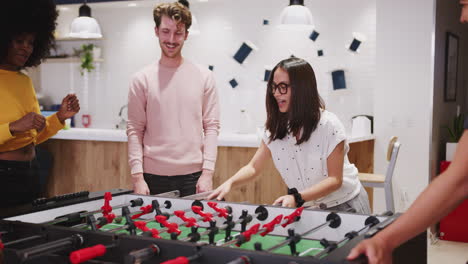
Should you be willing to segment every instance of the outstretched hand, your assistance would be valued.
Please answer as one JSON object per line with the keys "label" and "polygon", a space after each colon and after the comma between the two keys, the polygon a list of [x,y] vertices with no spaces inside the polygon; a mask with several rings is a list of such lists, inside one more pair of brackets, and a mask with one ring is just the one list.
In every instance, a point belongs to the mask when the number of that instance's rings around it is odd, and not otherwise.
{"label": "outstretched hand", "polygon": [[59,120],[63,123],[66,119],[70,118],[79,112],[80,108],[79,103],[79,101],[75,94],[69,94],[64,98],[63,98],[59,111],[57,112],[57,116]]}
{"label": "outstretched hand", "polygon": [[296,203],[295,199],[293,195],[285,195],[278,198],[274,201],[273,205],[280,205],[286,207],[296,207]]}
{"label": "outstretched hand", "polygon": [[211,193],[207,198],[209,200],[215,199],[217,200],[221,200],[228,194],[232,187],[232,184],[230,180],[228,180],[222,184]]}

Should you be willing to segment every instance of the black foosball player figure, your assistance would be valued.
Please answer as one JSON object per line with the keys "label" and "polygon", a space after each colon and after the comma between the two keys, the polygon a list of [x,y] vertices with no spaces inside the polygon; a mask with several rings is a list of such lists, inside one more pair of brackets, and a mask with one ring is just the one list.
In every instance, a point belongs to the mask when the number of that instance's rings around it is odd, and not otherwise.
{"label": "black foosball player figure", "polygon": [[344,127],[336,115],[326,110],[323,101],[319,95],[314,71],[311,65],[304,60],[296,57],[292,57],[281,61],[274,67],[267,85],[266,102],[267,120],[265,126],[265,130],[261,144],[251,161],[209,195],[208,199],[222,199],[235,187],[253,180],[261,173],[267,160],[272,159],[277,169],[290,191],[287,195],[283,195],[275,200],[273,204],[289,207],[309,206],[323,204],[331,211],[346,211],[353,207],[357,213],[370,214],[370,209],[368,197],[358,178],[358,170],[347,158],[349,147]]}

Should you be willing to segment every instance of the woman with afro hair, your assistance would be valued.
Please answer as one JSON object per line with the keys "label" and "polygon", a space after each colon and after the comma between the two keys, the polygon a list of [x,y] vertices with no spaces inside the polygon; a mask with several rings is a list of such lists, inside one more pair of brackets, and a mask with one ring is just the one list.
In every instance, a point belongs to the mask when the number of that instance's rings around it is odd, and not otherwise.
{"label": "woman with afro hair", "polygon": [[55,134],[64,127],[64,121],[73,116],[79,111],[79,102],[75,95],[69,94],[63,99],[59,111],[55,114],[46,118],[41,114],[32,81],[22,70],[28,67],[38,66],[49,53],[50,48],[54,45],[54,32],[58,13],[53,0],[16,0],[14,1],[3,1],[0,10],[0,146],[0,208],[11,207],[30,202],[38,197],[40,190],[38,182],[39,180],[35,149],[35,145],[42,143]]}

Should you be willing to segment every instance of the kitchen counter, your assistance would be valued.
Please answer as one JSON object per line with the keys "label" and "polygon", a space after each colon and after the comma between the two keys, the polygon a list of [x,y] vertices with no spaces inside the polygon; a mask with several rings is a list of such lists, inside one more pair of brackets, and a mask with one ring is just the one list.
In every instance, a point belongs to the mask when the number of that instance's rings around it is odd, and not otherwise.
{"label": "kitchen counter", "polygon": [[[126,130],[110,129],[101,129],[79,128],[73,128],[59,131],[52,139],[76,140],[97,141],[123,142],[127,142]],[[261,138],[261,135],[253,134],[243,134],[228,132],[221,132],[218,138],[218,146],[225,147],[251,147],[255,148],[259,146]],[[369,136],[356,138],[349,138],[348,143],[360,142],[375,139],[374,134]]]}

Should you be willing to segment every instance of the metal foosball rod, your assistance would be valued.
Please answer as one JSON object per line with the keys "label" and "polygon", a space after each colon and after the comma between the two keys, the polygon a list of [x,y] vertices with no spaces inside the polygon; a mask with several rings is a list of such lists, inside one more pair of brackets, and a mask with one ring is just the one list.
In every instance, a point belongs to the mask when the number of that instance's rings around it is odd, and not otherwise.
{"label": "metal foosball rod", "polygon": [[[357,231],[351,231],[345,234],[344,238],[341,240],[337,242],[330,242],[326,239],[322,239],[320,243],[325,247],[323,250],[316,255],[314,257],[319,259],[325,255],[326,254],[337,248],[341,245],[347,242],[355,237],[360,235],[379,223],[381,222],[374,216],[370,216],[365,220],[364,227],[360,229]],[[302,256],[308,253],[308,250],[305,251],[298,255]]]}
{"label": "metal foosball rod", "polygon": [[131,200],[129,203],[118,205],[110,209],[105,205],[101,208],[101,209],[88,212],[79,212],[71,213],[53,220],[41,223],[42,224],[52,225],[65,222],[76,222],[89,215],[93,215],[99,213],[107,214],[110,213],[109,210],[112,211],[113,209],[117,209],[130,206],[131,207],[141,206],[143,203],[143,199],[141,198],[136,198],[138,199]]}
{"label": "metal foosball rod", "polygon": [[[97,229],[107,224],[112,223],[114,219],[118,219],[124,217],[121,215],[117,216],[111,212],[100,217],[93,223],[93,221],[88,221],[93,219],[87,219],[87,222],[85,223],[80,224],[72,226],[74,228],[82,228],[87,226],[91,226],[92,229],[95,230],[93,226],[94,223],[95,224]],[[134,212],[134,214],[130,217],[133,219],[139,218],[140,216],[151,213],[151,212],[156,211],[156,215],[163,214],[160,209],[160,205],[158,201],[157,200],[153,200],[150,205],[144,206],[140,208],[140,211]],[[124,206],[122,207],[114,207],[114,209],[122,208],[128,206]]]}
{"label": "metal foosball rod", "polygon": [[[199,234],[197,233],[197,229],[192,229],[192,232],[185,238],[180,241],[187,241],[196,242],[203,236],[208,234],[209,238],[209,244],[215,244],[214,238],[219,230],[226,230],[226,234],[225,241],[229,241],[232,239],[231,235],[231,231],[234,226],[240,223],[242,226],[242,232],[245,232],[246,226],[249,223],[253,220],[253,216],[248,214],[248,210],[242,210],[242,214],[237,221],[232,221],[232,215],[225,213],[232,212],[232,208],[228,206],[224,208],[218,208],[217,203],[213,202],[209,202],[208,205],[216,211],[220,217],[226,217],[226,222],[221,226],[216,228],[216,221],[213,220],[211,214],[201,211],[201,209],[194,206],[192,208],[195,213],[201,215],[204,222],[209,221],[211,226],[207,230]],[[262,221],[268,218],[268,212],[265,207],[259,206],[255,211],[255,216],[258,220]]]}
{"label": "metal foosball rod", "polygon": [[178,228],[178,224],[166,222],[170,215],[166,213],[162,213],[159,209],[159,204],[157,200],[153,200],[152,204],[155,209],[156,213],[154,219],[147,219],[135,222],[133,220],[129,215],[130,215],[128,208],[122,208],[122,215],[126,217],[126,225],[112,229],[106,231],[111,232],[115,232],[127,229],[128,231],[129,229],[134,230],[135,228],[135,223],[142,227],[147,223],[155,221],[166,227],[155,231],[162,233],[166,232],[171,233],[176,233],[180,234],[182,232]]}
{"label": "metal foosball rod", "polygon": [[259,235],[264,236],[273,231],[276,226],[280,224],[283,217],[283,215],[281,214],[277,216],[269,223],[263,225],[261,229],[260,227],[260,223],[258,223],[253,226],[249,229],[237,236],[235,240],[230,241],[223,244],[220,246],[228,246],[234,244],[239,247],[240,246],[244,243],[250,241],[252,235],[261,234]]}
{"label": "metal foosball rod", "polygon": [[183,198],[187,199],[198,200],[202,200],[207,198],[213,191],[205,191],[207,192],[197,193],[192,195],[184,196]]}
{"label": "metal foosball rod", "polygon": [[[106,231],[111,232],[115,232],[123,230],[128,230],[131,234],[135,234],[137,232],[134,232],[136,228],[136,227],[135,223],[139,223],[138,225],[144,226],[143,225],[143,223],[148,223],[154,221],[158,222],[164,226],[164,228],[160,229],[157,230],[158,234],[165,233],[165,232],[170,233],[175,233],[179,234],[182,232],[178,229],[179,225],[175,223],[171,223],[167,221],[167,217],[163,215],[156,215],[154,219],[149,219],[135,222],[130,218],[132,217],[128,217],[126,225],[112,229]],[[122,213],[125,214],[127,213]]]}
{"label": "metal foosball rod", "polygon": [[252,264],[252,263],[249,257],[245,256],[240,256],[242,257],[239,257],[231,261],[226,263],[227,264]]}
{"label": "metal foosball rod", "polygon": [[43,238],[47,237],[44,235],[34,235],[32,236],[15,240],[7,242],[3,242],[0,238],[0,250],[4,249],[3,248],[11,246],[17,244],[25,242],[27,242]]}
{"label": "metal foosball rod", "polygon": [[22,261],[25,261],[29,259],[43,255],[47,255],[65,250],[69,250],[75,249],[81,246],[84,242],[83,236],[76,234],[69,237],[53,241],[35,246],[28,248],[20,250],[17,253],[18,258]]}
{"label": "metal foosball rod", "polygon": [[166,192],[153,195],[151,196],[160,197],[169,198],[180,197],[180,191],[178,190],[174,190]]}
{"label": "metal foosball rod", "polygon": [[[301,234],[294,234],[293,230],[292,229],[288,230],[289,236],[287,237],[289,238],[284,241],[265,250],[267,252],[271,252],[284,246],[293,243],[295,244],[299,242],[301,238],[307,235],[318,231],[327,226],[331,227],[332,228],[336,228],[340,226],[341,224],[341,219],[338,214],[334,213],[330,213],[326,218],[326,222],[323,223],[306,231]],[[261,250],[261,246],[260,244],[256,244],[255,246],[257,250]],[[291,251],[295,251],[294,247]],[[292,252],[293,255],[296,252]]]}
{"label": "metal foosball rod", "polygon": [[[191,209],[193,213],[198,215],[201,216],[197,218],[191,217],[186,217],[185,214],[186,211],[179,210],[174,212],[173,214],[180,218],[180,219],[186,223],[185,226],[187,227],[198,226],[197,222],[201,221],[206,222],[210,222],[214,221],[213,219],[213,215],[212,213],[204,212],[202,206],[192,204],[192,205]],[[228,215],[232,214],[232,208],[229,206],[224,207],[226,208],[221,208],[217,207],[217,203],[215,202],[208,202],[209,207],[211,207],[216,212],[218,217],[222,217],[227,219]]]}

